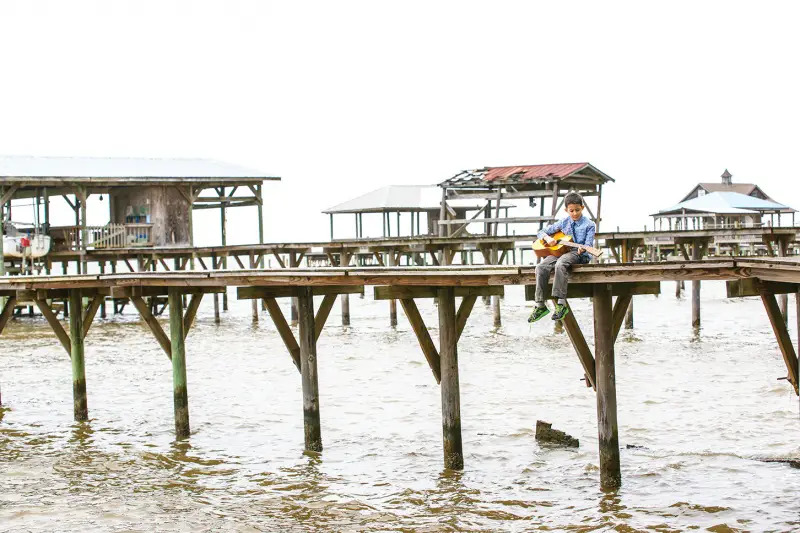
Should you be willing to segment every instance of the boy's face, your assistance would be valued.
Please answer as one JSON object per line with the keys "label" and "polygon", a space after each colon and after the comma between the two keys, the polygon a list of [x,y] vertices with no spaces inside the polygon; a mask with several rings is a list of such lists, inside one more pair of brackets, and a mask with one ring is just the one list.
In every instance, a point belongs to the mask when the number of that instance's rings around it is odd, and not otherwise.
{"label": "boy's face", "polygon": [[577,221],[581,218],[583,210],[584,210],[584,206],[577,204],[570,204],[565,207],[566,211],[570,216],[573,221]]}

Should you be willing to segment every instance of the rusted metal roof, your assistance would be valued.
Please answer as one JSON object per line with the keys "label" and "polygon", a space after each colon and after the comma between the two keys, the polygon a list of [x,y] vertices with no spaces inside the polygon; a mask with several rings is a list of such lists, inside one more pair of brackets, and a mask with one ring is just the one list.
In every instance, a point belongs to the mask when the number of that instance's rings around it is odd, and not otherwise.
{"label": "rusted metal roof", "polygon": [[465,170],[440,184],[440,186],[455,187],[462,187],[479,186],[533,182],[551,182],[563,180],[572,177],[584,177],[596,180],[599,184],[614,180],[587,162],[577,163],[515,166],[493,167],[485,167],[481,169]]}

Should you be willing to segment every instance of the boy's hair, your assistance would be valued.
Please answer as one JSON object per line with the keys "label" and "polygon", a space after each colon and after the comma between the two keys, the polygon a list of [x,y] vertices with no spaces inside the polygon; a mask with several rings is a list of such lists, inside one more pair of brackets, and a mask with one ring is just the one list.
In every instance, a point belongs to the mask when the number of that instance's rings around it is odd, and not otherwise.
{"label": "boy's hair", "polygon": [[579,193],[573,192],[569,192],[565,197],[564,203],[565,207],[573,204],[577,204],[583,206],[585,205],[582,197]]}

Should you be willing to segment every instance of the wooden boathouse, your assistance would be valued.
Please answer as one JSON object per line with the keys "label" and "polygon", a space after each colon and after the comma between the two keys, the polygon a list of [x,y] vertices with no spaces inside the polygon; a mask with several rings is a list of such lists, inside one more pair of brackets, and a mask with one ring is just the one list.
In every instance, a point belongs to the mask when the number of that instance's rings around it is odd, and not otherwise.
{"label": "wooden boathouse", "polygon": [[[35,231],[40,231],[52,238],[52,252],[75,252],[82,258],[77,263],[78,273],[86,271],[86,256],[89,251],[102,249],[131,250],[168,246],[192,247],[194,243],[192,212],[199,209],[220,209],[222,245],[226,244],[225,211],[233,207],[256,206],[258,211],[259,239],[263,243],[263,183],[280,178],[234,165],[210,160],[194,159],[95,158],[4,156],[0,158],[0,220],[11,220],[13,201],[26,198],[33,206]],[[63,200],[75,214],[75,225],[55,226],[51,224],[51,204],[54,199]],[[104,200],[107,206],[107,224],[94,226],[88,224],[87,202],[92,195]],[[5,260],[0,255],[0,274],[5,270]]]}
{"label": "wooden boathouse", "polygon": [[[187,339],[203,295],[237,287],[238,299],[263,300],[301,378],[305,450],[322,452],[320,380],[317,369],[317,344],[337,295],[363,292],[365,286],[373,286],[375,299],[399,299],[436,381],[440,384],[441,396],[444,467],[457,470],[464,467],[461,423],[458,342],[478,296],[502,294],[506,285],[535,285],[534,267],[480,266],[453,266],[449,267],[341,267],[199,272],[154,272],[61,276],[17,276],[0,278],[0,295],[8,299],[0,314],[0,333],[7,324],[17,299],[33,299],[71,360],[75,420],[88,420],[85,364],[86,340],[101,300],[110,295],[130,298],[169,360],[172,368],[175,428],[179,440],[191,435],[187,383]],[[579,360],[575,371],[583,375],[588,391],[596,393],[599,446],[600,481],[603,488],[615,488],[621,484],[614,345],[631,298],[637,294],[658,294],[661,281],[699,280],[727,280],[729,297],[760,296],[785,362],[786,381],[798,393],[798,356],[774,295],[795,293],[800,311],[800,262],[785,259],[723,258],[718,259],[625,264],[592,264],[575,266],[567,298],[592,298],[593,306],[594,347],[589,345],[577,318],[568,313],[565,327]],[[438,347],[416,307],[416,299],[433,297],[438,303]],[[142,301],[149,296],[168,296],[169,307],[168,334]],[[275,300],[279,298],[297,298],[298,327],[296,336]],[[67,299],[72,309],[66,330],[50,308],[54,299]],[[315,309],[314,296],[322,297]],[[182,298],[189,298],[185,311]]]}
{"label": "wooden boathouse", "polygon": [[[539,228],[559,217],[559,211],[563,205],[564,197],[570,192],[579,192],[587,201],[586,210],[589,217],[600,230],[603,185],[615,180],[589,163],[572,163],[517,166],[491,167],[463,171],[439,184],[442,195],[439,222],[439,236],[456,238],[461,235],[470,224],[484,223],[486,236],[499,235],[499,226],[505,224],[538,224]],[[503,200],[525,201],[535,211],[538,206],[538,215],[510,217],[501,215],[500,207]],[[485,201],[483,208],[469,219],[459,217],[450,207],[450,202],[457,199],[467,199]],[[592,197],[594,208],[588,203]]]}

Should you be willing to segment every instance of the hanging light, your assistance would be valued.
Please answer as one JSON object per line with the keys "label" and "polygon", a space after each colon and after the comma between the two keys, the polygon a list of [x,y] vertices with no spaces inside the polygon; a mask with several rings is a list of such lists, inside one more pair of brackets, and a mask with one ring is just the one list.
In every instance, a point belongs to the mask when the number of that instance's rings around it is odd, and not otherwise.
{"label": "hanging light", "polygon": [[102,193],[99,197],[99,200],[102,201],[103,201],[103,197]]}

